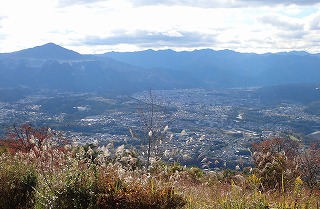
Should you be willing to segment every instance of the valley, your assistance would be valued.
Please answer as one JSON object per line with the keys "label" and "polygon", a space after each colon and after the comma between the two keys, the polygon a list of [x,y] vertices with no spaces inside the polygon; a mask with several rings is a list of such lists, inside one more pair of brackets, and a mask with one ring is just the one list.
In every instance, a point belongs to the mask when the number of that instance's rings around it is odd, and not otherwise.
{"label": "valley", "polygon": [[29,124],[38,127],[47,127],[63,132],[64,137],[76,143],[102,145],[109,144],[140,148],[141,155],[147,138],[142,116],[148,109],[148,88],[155,94],[154,105],[160,112],[153,111],[163,120],[162,128],[169,125],[165,136],[157,146],[162,151],[158,154],[163,160],[189,165],[201,166],[206,169],[216,169],[226,167],[234,169],[236,165],[246,166],[251,164],[251,143],[271,137],[288,137],[298,140],[303,140],[307,144],[316,139],[317,134],[311,134],[320,130],[319,87],[319,54],[289,52],[260,54],[235,52],[231,50],[220,50],[204,49],[191,51],[151,50],[132,52],[112,52],[101,54],[81,54],[51,43],[10,53],[0,53],[0,98],[0,134],[4,135],[15,125]]}
{"label": "valley", "polygon": [[[212,169],[218,169],[225,166],[232,168],[240,164],[244,166],[250,165],[250,148],[252,143],[273,136],[293,136],[297,138],[309,138],[308,134],[320,130],[320,117],[305,112],[307,105],[296,101],[284,100],[266,104],[258,93],[260,88],[254,88],[184,89],[162,90],[156,90],[152,91],[156,97],[156,105],[162,108],[164,117],[170,118],[168,133],[161,146],[164,160],[171,161],[177,161],[183,164],[201,166]],[[21,94],[7,101],[3,99],[0,103],[0,119],[2,135],[15,124],[27,123],[36,126],[47,126],[56,130],[63,131],[65,137],[77,143],[105,145],[112,142],[116,146],[122,145],[139,146],[144,143],[142,133],[143,127],[139,110],[145,107],[148,91],[144,91],[132,93],[118,92],[106,92],[102,94],[65,92],[48,90],[36,91],[32,90],[28,91],[20,89]],[[2,89],[2,94],[13,90]],[[140,137],[132,136],[132,132],[136,133]]]}

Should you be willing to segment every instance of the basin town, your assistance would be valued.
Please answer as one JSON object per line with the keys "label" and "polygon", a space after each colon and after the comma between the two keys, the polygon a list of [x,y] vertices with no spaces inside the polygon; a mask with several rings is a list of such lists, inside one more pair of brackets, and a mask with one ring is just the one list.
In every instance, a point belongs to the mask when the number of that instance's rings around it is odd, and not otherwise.
{"label": "basin town", "polygon": [[[282,101],[275,103],[266,103],[256,94],[257,88],[232,88],[222,89],[188,89],[156,90],[152,91],[156,98],[155,104],[161,108],[162,116],[170,119],[168,123],[168,132],[161,145],[163,149],[163,155],[170,161],[176,161],[182,164],[202,166],[206,169],[218,169],[222,167],[234,168],[235,165],[247,166],[251,164],[250,155],[252,154],[250,148],[252,143],[264,139],[281,135],[291,137],[296,139],[317,137],[317,131],[320,126],[320,117],[306,111],[306,105],[297,102],[287,101]],[[3,135],[15,124],[29,123],[35,126],[47,126],[56,130],[62,131],[65,137],[77,143],[103,145],[111,143],[116,147],[123,144],[133,146],[141,144],[143,140],[132,133],[142,131],[141,115],[139,113],[139,108],[143,107],[147,102],[148,91],[132,93],[112,92],[101,94],[65,92],[43,90],[41,91],[32,91],[8,100],[0,101],[0,121]],[[3,92],[11,90],[2,90]]]}

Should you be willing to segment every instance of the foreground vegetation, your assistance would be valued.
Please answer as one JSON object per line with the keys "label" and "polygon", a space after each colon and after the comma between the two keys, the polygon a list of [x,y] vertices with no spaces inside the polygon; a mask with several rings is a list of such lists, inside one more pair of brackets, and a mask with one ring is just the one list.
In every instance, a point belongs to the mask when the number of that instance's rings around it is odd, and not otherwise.
{"label": "foreground vegetation", "polygon": [[242,168],[240,164],[236,170],[210,171],[204,173],[201,169],[194,167],[186,167],[176,164],[165,164],[160,161],[150,160],[149,169],[146,169],[145,163],[133,148],[128,149],[124,146],[114,147],[110,145],[100,147],[96,145],[79,146],[61,138],[58,133],[44,128],[35,129],[27,126],[15,129],[7,139],[1,140],[0,153],[0,208],[6,209],[13,208],[34,208],[38,209],[47,208],[90,208],[94,209],[103,208],[157,208],[162,209],[177,208],[198,209],[205,208],[238,209],[258,209],[277,208],[281,209],[312,208],[320,208],[319,188],[320,152],[316,145],[305,148],[297,142],[290,139],[274,139],[254,144],[252,157],[256,168]]}

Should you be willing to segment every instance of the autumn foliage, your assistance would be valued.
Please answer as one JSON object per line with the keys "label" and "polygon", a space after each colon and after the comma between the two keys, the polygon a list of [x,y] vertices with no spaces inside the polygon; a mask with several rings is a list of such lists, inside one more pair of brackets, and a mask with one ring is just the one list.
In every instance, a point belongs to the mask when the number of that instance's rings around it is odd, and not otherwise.
{"label": "autumn foliage", "polygon": [[123,163],[131,160],[136,163],[134,154],[122,147],[110,151],[111,147],[92,148],[89,146],[80,146],[68,143],[58,133],[46,128],[34,128],[25,125],[19,128],[15,127],[5,140],[0,141],[3,151],[0,155],[0,208],[60,208],[92,208],[96,209],[101,208],[130,208],[134,209],[143,208],[174,208],[181,207],[185,204],[185,200],[176,191],[173,182],[163,182],[155,176],[151,176],[143,170],[136,169],[137,164]]}
{"label": "autumn foliage", "polygon": [[289,138],[275,138],[252,144],[254,152],[252,157],[256,168],[255,170],[260,179],[263,190],[276,190],[280,191],[285,189],[292,189],[295,185],[295,179],[300,178],[305,182],[311,193],[316,189],[319,189],[320,171],[320,150],[318,145],[314,144],[307,146],[297,141],[295,141]]}
{"label": "autumn foliage", "polygon": [[276,138],[254,143],[252,147],[253,153],[252,159],[255,165],[254,169],[211,171],[207,172],[195,167],[189,167],[177,164],[168,164],[160,161],[150,162],[150,170],[143,167],[139,161],[139,155],[135,150],[123,145],[115,147],[111,143],[102,146],[96,145],[85,145],[81,146],[64,139],[61,133],[45,128],[34,128],[30,126],[24,125],[20,127],[14,127],[5,139],[0,141],[0,208],[7,209],[15,208],[20,209],[74,208],[85,209],[125,208],[132,209],[173,209],[177,208],[194,209],[206,209],[210,208],[227,209],[241,209],[250,208],[254,209],[283,208],[289,209],[302,208],[308,209],[319,208],[320,198],[318,193],[320,172],[319,159],[320,148],[315,144],[311,146],[306,146],[299,142],[284,138]]}

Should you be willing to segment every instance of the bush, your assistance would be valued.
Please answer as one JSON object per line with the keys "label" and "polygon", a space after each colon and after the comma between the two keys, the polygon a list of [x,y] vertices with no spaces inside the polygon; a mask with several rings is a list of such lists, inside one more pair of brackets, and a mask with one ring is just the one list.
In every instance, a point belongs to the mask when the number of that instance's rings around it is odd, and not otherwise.
{"label": "bush", "polygon": [[67,145],[63,147],[65,141],[60,140],[57,135],[44,129],[34,129],[28,126],[23,126],[21,129],[15,128],[15,132],[8,138],[1,141],[2,151],[0,162],[0,208],[3,209],[59,208],[63,209],[74,208],[84,209],[125,208],[133,209],[144,208],[174,209],[182,207],[185,203],[184,199],[176,193],[172,182],[168,181],[162,181],[157,177],[158,173],[151,174],[137,166],[137,158],[134,151],[130,151],[121,146],[114,150],[93,148],[88,145],[83,147]]}
{"label": "bush", "polygon": [[2,153],[0,160],[0,208],[5,209],[17,209],[21,208],[26,209],[33,208],[35,200],[35,188],[37,184],[37,180],[35,170],[31,166],[16,162],[11,160],[9,157]]}
{"label": "bush", "polygon": [[53,193],[55,197],[53,204],[53,208],[65,209],[72,208],[84,209],[95,208],[96,202],[96,193],[95,195],[97,184],[96,179],[94,175],[94,168],[83,168],[81,169],[72,169],[67,171],[67,175],[61,175],[61,179],[56,179],[63,182],[59,187],[54,189]]}
{"label": "bush", "polygon": [[156,175],[152,176],[149,175],[142,170],[122,173],[121,168],[116,165],[111,165],[106,169],[102,169],[99,171],[98,178],[99,185],[97,189],[97,202],[98,208],[126,208],[130,209],[149,208],[169,209],[180,208],[186,203],[182,196],[178,195],[171,182],[163,182],[156,177]]}
{"label": "bush", "polygon": [[171,187],[167,187],[159,188],[155,189],[151,184],[147,185],[142,185],[136,184],[131,186],[125,186],[117,189],[108,187],[104,188],[107,189],[104,193],[100,193],[98,197],[98,208],[113,208],[139,209],[143,208],[148,209],[170,209],[179,208],[183,207],[186,203],[184,199],[180,196],[176,194],[175,190]]}
{"label": "bush", "polygon": [[290,139],[280,138],[276,138],[268,140],[262,142],[253,144],[254,153],[252,157],[255,165],[257,169],[255,169],[256,173],[260,179],[263,189],[268,190],[273,190],[275,189],[280,191],[284,190],[284,186],[287,188],[293,188],[295,179],[299,176],[298,164],[299,166],[299,153],[298,151],[299,145],[297,142]]}
{"label": "bush", "polygon": [[[55,139],[53,135],[48,135],[39,143],[33,143],[39,139],[29,135],[30,141],[25,148],[9,140],[4,143],[0,160],[0,209],[28,209],[59,208],[66,209],[70,208],[89,209],[115,209],[119,208],[136,209],[144,208],[148,209],[203,208],[254,208],[265,209],[271,207],[278,208],[317,208],[320,200],[316,193],[319,174],[319,147],[315,146],[305,150],[305,154],[300,156],[295,143],[286,139],[278,139],[268,140],[254,145],[255,153],[253,157],[256,167],[252,170],[247,168],[246,175],[230,170],[225,170],[221,172],[204,172],[200,169],[195,167],[187,167],[176,164],[171,165],[159,162],[151,164],[150,171],[138,166],[135,153],[126,150],[123,145],[113,150],[107,148],[72,146],[63,147],[58,143],[52,143],[51,139]],[[312,189],[314,193],[304,188],[305,182]],[[281,189],[280,193],[269,192],[273,189]],[[13,149],[8,145],[14,145],[20,149]],[[10,154],[7,150],[14,150]],[[268,192],[264,192],[264,187]]]}

